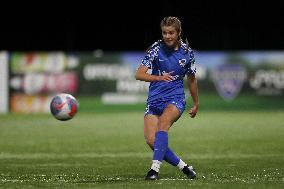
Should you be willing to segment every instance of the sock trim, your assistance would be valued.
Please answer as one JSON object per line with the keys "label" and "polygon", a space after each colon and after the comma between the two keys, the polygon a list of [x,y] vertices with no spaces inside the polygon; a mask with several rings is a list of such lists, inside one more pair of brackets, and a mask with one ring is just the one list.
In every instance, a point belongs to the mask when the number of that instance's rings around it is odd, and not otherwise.
{"label": "sock trim", "polygon": [[181,158],[177,166],[177,167],[182,170],[184,167],[184,166],[188,166],[187,165],[183,160],[182,162]]}
{"label": "sock trim", "polygon": [[152,164],[151,169],[156,170],[154,171],[159,172],[160,166],[160,165],[163,163],[157,160],[152,160],[153,163]]}

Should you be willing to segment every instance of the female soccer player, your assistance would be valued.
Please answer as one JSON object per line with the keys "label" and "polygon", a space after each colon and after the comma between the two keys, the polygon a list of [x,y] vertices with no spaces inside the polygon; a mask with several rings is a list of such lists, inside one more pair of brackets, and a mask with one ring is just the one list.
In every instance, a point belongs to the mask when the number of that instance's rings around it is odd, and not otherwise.
{"label": "female soccer player", "polygon": [[[196,174],[192,167],[187,164],[182,160],[169,148],[168,141],[168,132],[173,123],[177,121],[185,109],[186,104],[183,79],[187,74],[187,81],[190,93],[193,100],[193,106],[189,111],[190,117],[194,118],[197,113],[199,105],[197,81],[195,75],[196,72],[194,54],[191,48],[181,40],[181,21],[176,17],[164,17],[160,24],[162,35],[162,39],[154,43],[147,52],[136,72],[135,79],[143,81],[150,82],[149,91],[147,102],[147,107],[145,111],[144,122],[144,134],[147,143],[153,151],[153,157],[151,169],[147,174],[145,178],[147,180],[154,180],[158,179],[159,170],[163,160],[179,168],[190,179],[194,179]],[[152,74],[148,73],[148,69],[152,69]]]}

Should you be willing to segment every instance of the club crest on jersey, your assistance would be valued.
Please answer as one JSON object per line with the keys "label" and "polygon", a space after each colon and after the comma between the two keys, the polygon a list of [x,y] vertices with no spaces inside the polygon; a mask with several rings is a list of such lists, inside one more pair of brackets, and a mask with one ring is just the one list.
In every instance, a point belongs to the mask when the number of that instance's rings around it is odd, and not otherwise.
{"label": "club crest on jersey", "polygon": [[241,65],[237,64],[224,64],[226,65],[221,65],[212,70],[211,75],[211,77],[218,92],[220,96],[224,99],[228,101],[231,101],[237,96],[241,89],[244,82],[247,77],[247,73],[245,67]]}
{"label": "club crest on jersey", "polygon": [[183,67],[184,67],[186,63],[186,59],[179,59],[179,64]]}

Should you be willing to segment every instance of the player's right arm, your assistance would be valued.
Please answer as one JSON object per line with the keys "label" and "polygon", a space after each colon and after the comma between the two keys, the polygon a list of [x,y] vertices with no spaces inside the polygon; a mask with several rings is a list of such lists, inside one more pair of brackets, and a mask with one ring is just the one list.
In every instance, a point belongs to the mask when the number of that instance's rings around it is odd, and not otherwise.
{"label": "player's right arm", "polygon": [[158,70],[159,75],[155,74],[151,74],[147,73],[148,70],[153,68],[152,64],[154,64],[158,57],[158,52],[160,47],[159,45],[161,41],[158,41],[151,45],[151,47],[147,52],[141,63],[136,72],[135,76],[136,80],[139,80],[149,82],[165,81],[169,82],[175,79],[171,76],[172,72],[166,73],[162,73],[161,70]]}
{"label": "player's right arm", "polygon": [[162,75],[152,75],[148,73],[147,72],[149,68],[146,66],[142,64],[138,67],[138,68],[135,75],[136,80],[139,80],[148,82],[161,81],[165,81],[169,82],[173,80],[174,79],[171,75],[171,73],[166,73]]}

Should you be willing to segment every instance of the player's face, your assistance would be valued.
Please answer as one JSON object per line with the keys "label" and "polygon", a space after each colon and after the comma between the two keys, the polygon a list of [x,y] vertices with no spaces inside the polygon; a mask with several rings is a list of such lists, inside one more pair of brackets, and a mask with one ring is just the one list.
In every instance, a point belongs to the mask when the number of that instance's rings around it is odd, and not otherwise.
{"label": "player's face", "polygon": [[175,27],[171,26],[162,26],[161,31],[162,29],[162,34],[163,40],[167,46],[172,47],[170,48],[175,48],[175,50],[178,46],[178,42],[179,34],[176,29]]}

